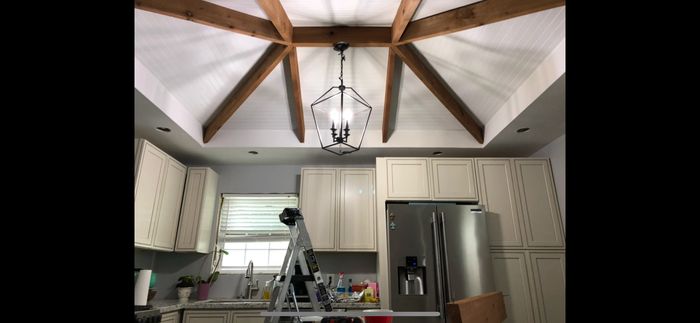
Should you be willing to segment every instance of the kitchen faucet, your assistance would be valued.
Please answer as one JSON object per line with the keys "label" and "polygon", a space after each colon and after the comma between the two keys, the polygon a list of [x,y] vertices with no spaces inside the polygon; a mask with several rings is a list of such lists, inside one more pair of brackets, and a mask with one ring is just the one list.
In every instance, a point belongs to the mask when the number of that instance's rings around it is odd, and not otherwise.
{"label": "kitchen faucet", "polygon": [[253,277],[254,275],[253,270],[254,266],[252,260],[250,260],[246,270],[245,277],[247,280],[246,290],[245,295],[241,296],[250,299],[252,298],[252,293],[255,289],[255,291],[259,290],[258,283],[258,281],[255,282],[255,286],[253,286]]}

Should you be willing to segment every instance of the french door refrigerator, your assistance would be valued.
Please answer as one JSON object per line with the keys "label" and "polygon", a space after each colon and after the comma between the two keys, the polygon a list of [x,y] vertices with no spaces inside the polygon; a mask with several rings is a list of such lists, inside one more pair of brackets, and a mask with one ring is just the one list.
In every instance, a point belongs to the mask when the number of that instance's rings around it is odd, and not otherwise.
{"label": "french door refrigerator", "polygon": [[495,291],[490,258],[484,206],[447,203],[387,203],[387,220],[391,310],[396,311],[440,311],[441,317],[394,317],[395,323],[442,323],[446,322],[445,303],[489,292]]}

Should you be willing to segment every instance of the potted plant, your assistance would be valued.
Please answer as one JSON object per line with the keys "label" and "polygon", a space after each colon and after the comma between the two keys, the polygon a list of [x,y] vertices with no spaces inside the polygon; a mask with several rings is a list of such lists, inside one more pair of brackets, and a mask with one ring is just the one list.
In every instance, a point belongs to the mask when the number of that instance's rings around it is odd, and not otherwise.
{"label": "potted plant", "polygon": [[217,257],[216,263],[213,268],[214,270],[209,276],[206,280],[200,280],[198,286],[198,300],[204,300],[208,298],[209,289],[218,278],[221,273],[217,270],[224,255],[228,255],[227,251],[223,249],[219,249],[218,251],[213,254]]}
{"label": "potted plant", "polygon": [[185,275],[178,278],[178,282],[176,286],[177,287],[178,297],[181,302],[187,302],[191,294],[193,287],[201,280],[200,276]]}

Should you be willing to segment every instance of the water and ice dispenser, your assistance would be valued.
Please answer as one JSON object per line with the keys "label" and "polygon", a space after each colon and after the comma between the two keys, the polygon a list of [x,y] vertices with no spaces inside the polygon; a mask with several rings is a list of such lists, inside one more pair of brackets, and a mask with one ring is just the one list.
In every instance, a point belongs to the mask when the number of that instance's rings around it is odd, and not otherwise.
{"label": "water and ice dispenser", "polygon": [[421,262],[422,266],[418,266],[418,256],[406,256],[406,266],[397,266],[399,280],[398,284],[399,288],[399,295],[425,295],[426,270],[425,263],[425,258],[424,256]]}

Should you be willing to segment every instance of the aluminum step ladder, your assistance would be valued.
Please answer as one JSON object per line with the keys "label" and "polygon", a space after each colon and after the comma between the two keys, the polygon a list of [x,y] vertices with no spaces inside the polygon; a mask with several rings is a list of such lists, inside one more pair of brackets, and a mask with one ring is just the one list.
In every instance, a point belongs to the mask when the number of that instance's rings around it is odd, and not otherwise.
{"label": "aluminum step ladder", "polygon": [[[295,309],[299,312],[293,287],[290,283],[294,274],[295,264],[298,260],[303,276],[306,289],[314,312],[319,312],[322,305],[325,312],[333,312],[331,296],[324,283],[318,262],[314,253],[308,233],[305,226],[303,217],[298,208],[285,208],[279,216],[281,222],[288,226],[291,237],[287,252],[278,276],[276,276],[267,311],[282,312],[284,301],[286,300],[291,311],[290,297],[293,301]],[[265,323],[279,323],[280,316],[270,316],[265,318]],[[321,301],[315,295],[317,290]]]}

